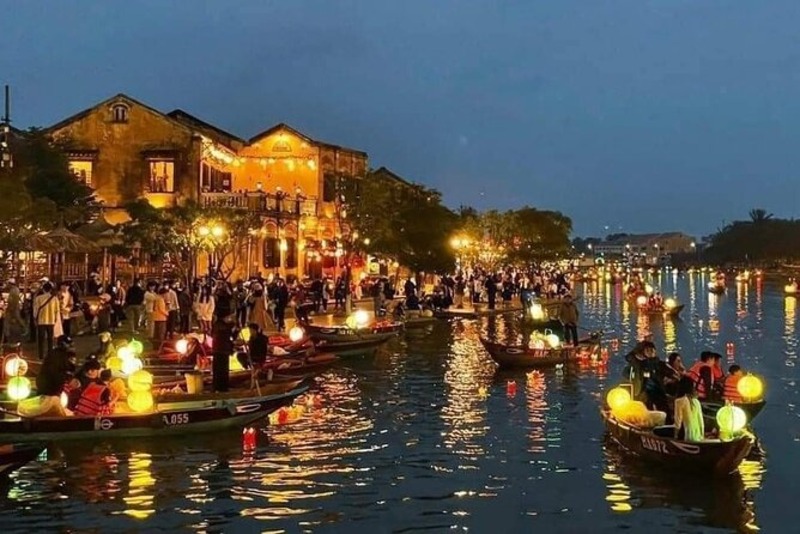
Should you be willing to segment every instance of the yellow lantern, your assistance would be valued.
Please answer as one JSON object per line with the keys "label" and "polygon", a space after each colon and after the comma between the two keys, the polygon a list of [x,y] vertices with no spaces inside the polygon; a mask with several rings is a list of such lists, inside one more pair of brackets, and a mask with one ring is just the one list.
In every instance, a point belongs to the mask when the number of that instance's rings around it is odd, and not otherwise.
{"label": "yellow lantern", "polygon": [[[251,335],[251,332],[249,327],[248,327],[241,329],[239,333],[239,338],[246,343],[248,343],[250,339]],[[176,344],[176,349],[177,347],[177,342]]]}
{"label": "yellow lantern", "polygon": [[716,415],[716,420],[721,432],[732,435],[740,431],[746,426],[747,420],[746,413],[739,407],[731,405],[727,405],[720,408]]}
{"label": "yellow lantern", "polygon": [[531,318],[534,320],[544,320],[545,316],[543,308],[540,303],[533,303],[530,307]]}
{"label": "yellow lantern", "polygon": [[175,348],[178,353],[182,355],[186,354],[188,350],[188,340],[184,338],[177,340],[175,344]]}
{"label": "yellow lantern", "polygon": [[560,341],[559,337],[555,334],[550,334],[545,337],[545,338],[550,348],[557,349],[560,345]]}
{"label": "yellow lantern", "polygon": [[747,375],[740,378],[737,385],[737,390],[744,400],[749,401],[760,399],[763,394],[763,383],[758,377],[751,375]]}
{"label": "yellow lantern", "polygon": [[126,360],[134,357],[135,356],[133,348],[128,345],[122,345],[117,350],[117,356],[123,360]]}
{"label": "yellow lantern", "polygon": [[537,338],[533,340],[532,341],[532,347],[537,350],[541,350],[545,349],[545,341],[541,338]]}
{"label": "yellow lantern", "polygon": [[235,353],[229,356],[229,371],[240,371],[244,370],[244,369]]}
{"label": "yellow lantern", "polygon": [[637,306],[642,307],[646,306],[647,304],[647,299],[644,295],[640,295],[636,300]]}
{"label": "yellow lantern", "polygon": [[606,397],[607,404],[608,404],[612,411],[618,410],[631,401],[631,395],[628,389],[621,387],[615,387],[609,391]]}
{"label": "yellow lantern", "polygon": [[153,376],[150,372],[140,369],[130,374],[128,378],[128,385],[131,391],[148,391],[151,389],[153,382]]}
{"label": "yellow lantern", "polygon": [[127,402],[131,410],[137,413],[141,413],[150,410],[153,406],[154,403],[152,395],[149,391],[133,391],[128,395]]}
{"label": "yellow lantern", "polygon": [[31,392],[31,382],[27,377],[21,376],[15,376],[8,381],[7,388],[7,393],[9,398],[14,401],[18,401],[27,398]]}
{"label": "yellow lantern", "polygon": [[137,371],[143,368],[143,363],[141,359],[134,357],[122,360],[122,372],[127,375],[131,375]]}
{"label": "yellow lantern", "polygon": [[794,284],[787,284],[784,289],[786,294],[795,294],[797,291],[797,286]]}
{"label": "yellow lantern", "polygon": [[676,301],[672,298],[667,298],[664,302],[664,308],[668,310],[670,310],[674,309],[677,305]]}
{"label": "yellow lantern", "polygon": [[118,372],[122,371],[122,367],[123,361],[120,357],[116,356],[112,356],[106,360],[106,366],[109,370]]}
{"label": "yellow lantern", "polygon": [[143,343],[138,340],[134,339],[128,344],[133,351],[134,354],[138,356],[142,354],[144,349]]}
{"label": "yellow lantern", "polygon": [[22,376],[26,374],[28,370],[28,366],[27,361],[22,358],[18,356],[13,356],[6,361],[5,366],[5,374],[10,377],[17,376]]}
{"label": "yellow lantern", "polygon": [[649,295],[653,294],[654,290],[653,286],[652,286],[648,284],[645,286],[645,290],[648,295]]}
{"label": "yellow lantern", "polygon": [[290,329],[289,333],[289,337],[291,341],[296,343],[303,339],[305,333],[303,329],[299,326],[295,326]]}

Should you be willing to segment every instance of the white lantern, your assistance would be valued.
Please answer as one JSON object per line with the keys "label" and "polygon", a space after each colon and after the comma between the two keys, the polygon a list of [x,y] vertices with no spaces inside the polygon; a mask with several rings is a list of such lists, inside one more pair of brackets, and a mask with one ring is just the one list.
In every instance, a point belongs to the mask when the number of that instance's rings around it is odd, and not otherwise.
{"label": "white lantern", "polygon": [[551,347],[549,348],[557,349],[560,345],[560,341],[559,337],[555,334],[550,334],[546,336],[546,338],[547,344]]}
{"label": "white lantern", "polygon": [[6,361],[5,368],[5,374],[9,377],[18,376],[22,376],[26,374],[28,370],[28,365],[26,361],[22,358],[18,356],[13,356]]}
{"label": "white lantern", "polygon": [[294,326],[296,327],[291,328],[289,332],[289,337],[292,342],[298,342],[304,338],[305,334],[304,329],[298,326]]}
{"label": "white lantern", "polygon": [[186,354],[188,350],[188,340],[183,338],[178,340],[177,340],[175,344],[175,348],[178,353],[182,355]]}
{"label": "white lantern", "polygon": [[135,357],[131,357],[123,360],[122,367],[122,372],[127,375],[130,375],[139,370],[143,368],[143,363],[141,359]]}
{"label": "white lantern", "polygon": [[367,326],[369,322],[369,313],[365,310],[358,310],[354,313],[355,323],[359,328],[363,328]]}

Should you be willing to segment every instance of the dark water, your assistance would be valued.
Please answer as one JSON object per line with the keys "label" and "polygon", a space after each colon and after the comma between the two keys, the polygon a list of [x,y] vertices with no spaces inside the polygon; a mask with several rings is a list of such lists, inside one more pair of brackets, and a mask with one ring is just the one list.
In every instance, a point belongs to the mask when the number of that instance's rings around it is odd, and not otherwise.
{"label": "dark water", "polygon": [[[795,531],[800,513],[794,488],[800,476],[797,376],[796,302],[783,297],[781,284],[730,286],[726,296],[709,295],[702,276],[664,274],[652,281],[687,304],[682,321],[645,321],[619,299],[621,289],[602,284],[583,287],[582,316],[585,327],[602,328],[626,347],[647,331],[653,331],[658,346],[692,355],[709,346],[724,353],[726,341],[736,342],[736,361],[766,377],[769,403],[754,425],[766,454],[763,460],[748,461],[737,475],[720,483],[677,476],[622,458],[614,447],[606,444],[598,414],[599,395],[619,376],[622,363],[615,357],[607,370],[592,368],[575,373],[549,372],[540,375],[498,374],[478,342],[478,332],[492,330],[504,335],[508,326],[503,320],[440,322],[429,332],[411,333],[394,341],[371,358],[350,362],[318,378],[322,405],[291,425],[261,429],[258,451],[243,456],[240,432],[167,440],[53,444],[45,458],[26,466],[0,485],[0,528],[1,532],[59,530],[145,531],[174,530],[242,532],[347,532],[476,531],[614,532]],[[517,381],[516,396],[507,396],[508,380]],[[477,395],[482,385],[488,392],[486,399]]]}

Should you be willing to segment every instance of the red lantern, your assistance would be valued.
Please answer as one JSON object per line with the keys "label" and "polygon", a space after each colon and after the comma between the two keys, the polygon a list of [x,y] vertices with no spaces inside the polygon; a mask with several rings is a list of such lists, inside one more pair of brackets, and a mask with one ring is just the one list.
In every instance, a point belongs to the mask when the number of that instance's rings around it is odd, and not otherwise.
{"label": "red lantern", "polygon": [[248,451],[254,450],[256,447],[256,442],[257,438],[255,428],[250,427],[243,429],[243,450]]}
{"label": "red lantern", "polygon": [[514,397],[516,394],[517,388],[516,381],[508,381],[507,384],[507,395],[510,397]]}

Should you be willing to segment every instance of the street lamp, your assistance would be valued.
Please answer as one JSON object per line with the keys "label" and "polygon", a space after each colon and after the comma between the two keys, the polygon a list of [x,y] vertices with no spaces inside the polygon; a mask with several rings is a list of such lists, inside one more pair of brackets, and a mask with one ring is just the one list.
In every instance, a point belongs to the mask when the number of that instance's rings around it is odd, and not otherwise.
{"label": "street lamp", "polygon": [[216,257],[217,249],[225,235],[227,231],[225,227],[220,223],[216,223],[211,226],[207,224],[202,224],[196,228],[196,234],[209,248],[208,269],[209,275],[220,270],[221,265],[214,265],[218,260]]}

